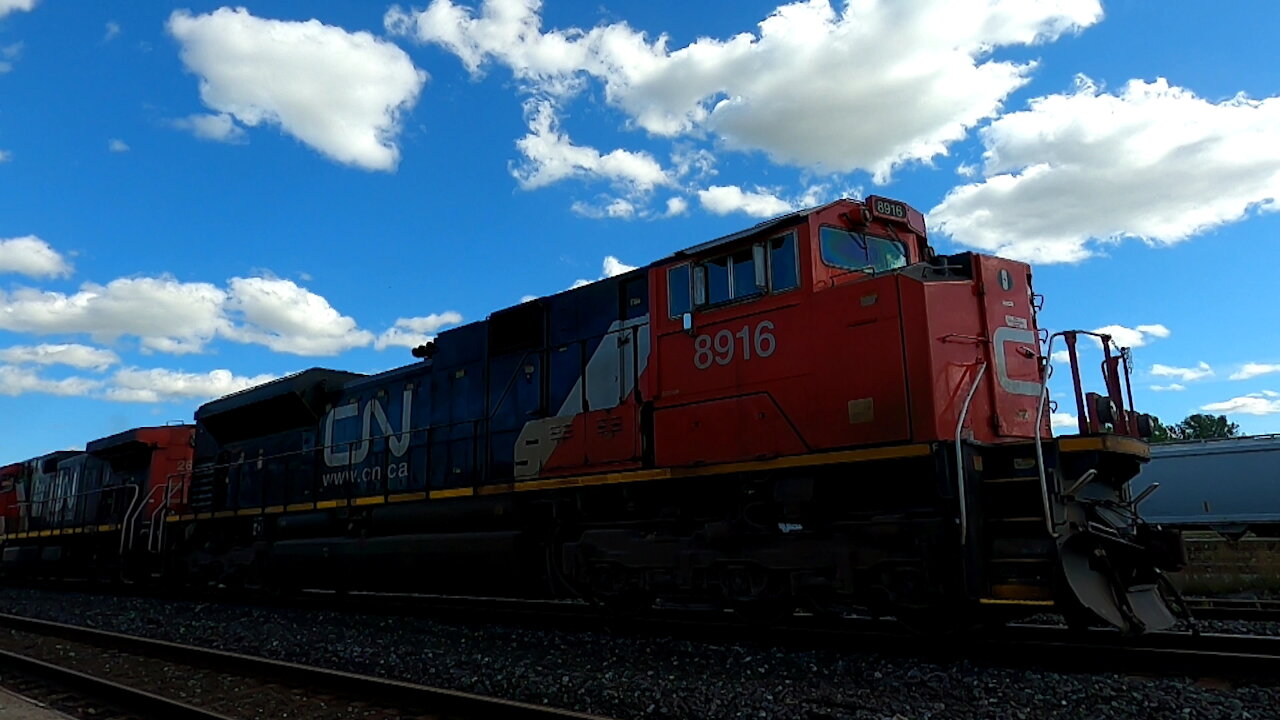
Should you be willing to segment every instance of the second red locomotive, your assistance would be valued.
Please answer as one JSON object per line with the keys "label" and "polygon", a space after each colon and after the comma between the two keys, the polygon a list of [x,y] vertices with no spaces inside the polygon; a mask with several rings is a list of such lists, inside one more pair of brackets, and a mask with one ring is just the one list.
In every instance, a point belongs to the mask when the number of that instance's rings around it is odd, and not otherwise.
{"label": "second red locomotive", "polygon": [[[1123,363],[1104,365],[1106,395],[1084,396],[1072,357],[1083,428],[1081,435],[1053,439],[1047,423],[1047,363],[1027,264],[973,253],[939,257],[927,243],[923,215],[901,202],[873,196],[795,212],[684,251],[632,272],[494,313],[490,318],[443,333],[417,352],[423,361],[371,377],[317,368],[208,403],[197,411],[192,472],[156,495],[163,508],[131,509],[132,561],[167,579],[240,584],[587,597],[620,604],[709,601],[765,615],[803,605],[840,611],[852,608],[919,618],[945,609],[959,619],[999,618],[1050,607],[1134,630],[1164,627],[1174,620],[1164,601],[1161,570],[1178,567],[1180,539],[1140,522],[1127,485],[1149,455],[1136,416],[1122,397]],[[19,522],[4,538],[6,572],[42,572],[51,540]]]}

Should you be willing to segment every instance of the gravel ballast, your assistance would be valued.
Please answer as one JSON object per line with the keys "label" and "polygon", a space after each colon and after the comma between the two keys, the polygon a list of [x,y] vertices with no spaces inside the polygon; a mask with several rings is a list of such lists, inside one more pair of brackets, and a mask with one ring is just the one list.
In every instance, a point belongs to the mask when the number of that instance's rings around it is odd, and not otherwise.
{"label": "gravel ballast", "polygon": [[770,718],[878,720],[1167,718],[1186,719],[1256,719],[1280,717],[1280,686],[1234,685],[1218,680],[1137,677],[1111,673],[1056,673],[1043,670],[989,667],[962,661],[941,663],[868,653],[815,651],[708,644],[654,637],[615,636],[604,632],[551,630],[500,624],[488,625],[391,616],[280,609],[215,602],[209,603],[0,587],[0,611],[403,680],[621,718]]}

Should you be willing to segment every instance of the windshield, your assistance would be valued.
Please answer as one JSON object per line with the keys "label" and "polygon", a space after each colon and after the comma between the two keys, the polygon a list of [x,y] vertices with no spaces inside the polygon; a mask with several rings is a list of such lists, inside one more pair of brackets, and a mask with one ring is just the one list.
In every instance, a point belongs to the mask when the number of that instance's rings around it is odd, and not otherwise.
{"label": "windshield", "polygon": [[879,273],[907,266],[906,250],[902,243],[885,238],[859,234],[832,227],[822,227],[821,232],[821,251],[822,259],[828,266],[851,270],[868,270]]}

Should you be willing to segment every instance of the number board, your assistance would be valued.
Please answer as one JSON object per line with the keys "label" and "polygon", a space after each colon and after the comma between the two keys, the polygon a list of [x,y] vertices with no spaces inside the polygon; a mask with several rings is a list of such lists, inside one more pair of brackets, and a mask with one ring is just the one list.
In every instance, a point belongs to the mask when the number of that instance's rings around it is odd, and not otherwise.
{"label": "number board", "polygon": [[875,196],[869,196],[866,201],[866,205],[875,216],[892,220],[907,221],[909,216],[909,207],[904,203]]}

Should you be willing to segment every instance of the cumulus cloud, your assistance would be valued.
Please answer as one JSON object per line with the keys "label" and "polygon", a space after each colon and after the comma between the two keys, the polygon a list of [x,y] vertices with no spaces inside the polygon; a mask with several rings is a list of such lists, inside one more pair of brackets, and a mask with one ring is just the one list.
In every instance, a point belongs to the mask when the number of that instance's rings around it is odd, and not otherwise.
{"label": "cumulus cloud", "polygon": [[603,179],[634,193],[648,192],[656,186],[668,184],[669,179],[659,163],[647,153],[616,149],[604,155],[594,148],[576,145],[559,129],[554,110],[549,101],[525,103],[530,132],[515,143],[525,160],[512,169],[513,175],[524,189],[534,189],[546,186],[571,177]]}
{"label": "cumulus cloud", "polygon": [[[742,32],[727,39],[701,38],[684,48],[671,49],[668,35],[652,38],[624,23],[543,32],[540,0],[485,0],[477,12],[447,0],[435,0],[422,12],[393,7],[384,18],[387,30],[453,51],[468,70],[479,75],[490,61],[508,66],[527,92],[563,98],[580,91],[591,78],[602,84],[606,101],[626,114],[635,126],[660,137],[713,135],[729,148],[764,151],[776,162],[837,172],[867,169],[883,182],[896,165],[935,158],[976,124],[998,112],[1005,97],[1025,83],[1033,64],[991,60],[993,48],[1050,41],[1099,21],[1102,13],[1097,0],[1019,3],[996,0],[922,0],[905,4],[888,0],[858,0],[834,9],[828,0],[811,0],[783,5],[759,23],[757,33]],[[865,118],[894,117],[894,122],[865,122]]]}
{"label": "cumulus cloud", "polygon": [[999,255],[1043,263],[1080,261],[1093,255],[1106,244],[1134,237],[1153,245],[1171,245],[1215,227],[1240,220],[1253,209],[1275,211],[1280,193],[1280,96],[1257,101],[1241,95],[1215,104],[1161,78],[1149,83],[1133,79],[1117,94],[1106,93],[1090,79],[1081,77],[1073,93],[1036,98],[1027,110],[1002,115],[983,130],[984,164],[982,181],[955,188],[929,214],[932,225],[962,244]]}
{"label": "cumulus cloud", "polygon": [[716,215],[726,215],[739,212],[755,217],[767,218],[788,212],[796,207],[766,190],[746,191],[737,186],[712,186],[706,189],[698,191],[698,196],[703,208]]}
{"label": "cumulus cloud", "polygon": [[70,294],[26,288],[7,293],[0,291],[0,329],[38,334],[86,334],[98,342],[110,342],[124,335],[139,336],[143,349],[172,353],[197,352],[228,324],[221,308],[227,297],[222,290],[208,283],[182,283],[170,277],[155,278],[119,278],[105,285],[85,282],[78,292]]}
{"label": "cumulus cloud", "polygon": [[131,149],[124,141],[116,138],[113,138],[108,141],[108,151],[115,153],[122,153],[127,152]]}
{"label": "cumulus cloud", "polygon": [[1240,370],[1234,373],[1230,377],[1231,380],[1245,380],[1264,375],[1280,372],[1280,364],[1256,363],[1251,362],[1243,365]]}
{"label": "cumulus cloud", "polygon": [[117,23],[113,21],[108,21],[105,25],[104,35],[101,42],[109,42],[121,34],[121,26]]}
{"label": "cumulus cloud", "polygon": [[23,43],[20,42],[0,47],[0,74],[4,74],[10,72],[13,68],[13,62],[19,58],[23,47]]}
{"label": "cumulus cloud", "polygon": [[205,282],[182,282],[167,276],[116,279],[105,285],[85,282],[75,294],[24,288],[7,293],[0,290],[0,329],[41,335],[58,334],[85,334],[97,342],[108,343],[125,336],[138,337],[142,351],[181,354],[202,352],[215,338],[262,345],[274,351],[302,355],[330,355],[373,343],[373,333],[359,328],[355,320],[340,313],[323,297],[291,281],[270,277],[231,278],[225,289]]}
{"label": "cumulus cloud", "polygon": [[1225,401],[1204,405],[1201,409],[1208,412],[1228,414],[1241,414],[1261,416],[1280,413],[1280,394],[1272,391],[1264,391],[1233,398]]}
{"label": "cumulus cloud", "polygon": [[159,368],[151,369],[125,368],[114,373],[104,393],[106,399],[115,401],[153,403],[167,401],[214,398],[249,388],[276,379],[274,375],[239,376],[226,369],[218,369],[203,373],[191,373]]}
{"label": "cumulus cloud", "polygon": [[1162,386],[1160,385],[1150,385],[1150,390],[1157,392],[1180,392],[1185,390],[1187,387],[1179,383],[1170,383],[1172,384]]}
{"label": "cumulus cloud", "polygon": [[37,3],[37,0],[0,0],[0,18],[3,18],[13,12],[18,11],[29,11],[33,9]]}
{"label": "cumulus cloud", "polygon": [[1078,431],[1078,417],[1069,413],[1057,412],[1052,412],[1050,416],[1051,427],[1056,430],[1074,430]]}
{"label": "cumulus cloud", "polygon": [[289,280],[265,277],[232,278],[229,284],[226,307],[229,316],[241,323],[224,326],[223,333],[232,340],[263,345],[275,351],[301,355],[334,355],[349,349],[368,345],[374,340],[373,333],[358,328],[355,320],[341,314],[324,298]]}
{"label": "cumulus cloud", "polygon": [[200,139],[231,144],[239,144],[247,142],[247,134],[244,129],[237,125],[231,115],[224,113],[217,114],[196,114],[173,120],[172,125],[176,128],[189,131],[196,137]]}
{"label": "cumulus cloud", "polygon": [[120,358],[114,351],[78,344],[43,344],[34,346],[14,346],[0,349],[0,362],[16,365],[30,364],[43,365],[59,364],[84,369],[103,370],[120,362]]}
{"label": "cumulus cloud", "polygon": [[[398,138],[402,113],[414,106],[428,75],[416,68],[404,50],[367,32],[351,32],[313,20],[297,22],[257,18],[244,9],[223,8],[200,16],[179,9],[170,16],[167,29],[181,44],[181,58],[188,69],[200,77],[201,100],[218,114],[218,123],[236,122],[251,127],[270,123],[338,162],[370,170],[394,170],[399,160]],[[225,129],[218,137],[228,138],[233,132]],[[189,118],[196,133],[197,121]]]}
{"label": "cumulus cloud", "polygon": [[100,381],[76,377],[57,379],[50,379],[42,376],[32,369],[5,365],[0,365],[0,395],[15,396],[31,393],[37,393],[64,396],[83,396],[91,394],[101,385]]}
{"label": "cumulus cloud", "polygon": [[572,204],[571,211],[578,215],[594,219],[633,219],[639,212],[634,203],[623,198],[611,198],[597,204],[578,201]]}
{"label": "cumulus cloud", "polygon": [[378,350],[383,350],[389,347],[405,347],[414,348],[434,340],[436,334],[441,328],[462,323],[463,319],[462,315],[455,311],[446,311],[442,313],[432,313],[423,317],[398,318],[393,326],[380,334],[374,342],[374,347]]}
{"label": "cumulus cloud", "polygon": [[7,150],[0,149],[0,164],[8,162],[12,159],[12,152]]}
{"label": "cumulus cloud", "polygon": [[688,210],[688,201],[682,197],[672,197],[667,200],[666,205],[666,209],[665,216],[672,217],[686,214]]}
{"label": "cumulus cloud", "polygon": [[16,273],[38,278],[43,277],[54,277],[70,275],[72,269],[70,264],[46,242],[34,235],[0,240],[0,273]]}
{"label": "cumulus cloud", "polygon": [[603,258],[601,274],[596,280],[578,279],[572,284],[570,289],[575,289],[590,284],[595,281],[623,274],[635,270],[639,266],[632,266],[622,262],[615,256],[610,255]]}
{"label": "cumulus cloud", "polygon": [[[1161,324],[1146,324],[1131,328],[1120,325],[1109,325],[1092,331],[1099,334],[1110,335],[1115,345],[1122,347],[1135,348],[1144,346],[1155,340],[1169,337],[1172,333],[1167,327]],[[1095,338],[1095,343],[1100,345],[1100,341]]]}
{"label": "cumulus cloud", "polygon": [[1202,361],[1194,368],[1186,368],[1176,367],[1160,364],[1154,364],[1150,371],[1152,376],[1178,379],[1183,382],[1190,382],[1213,376],[1215,373],[1211,366]]}

